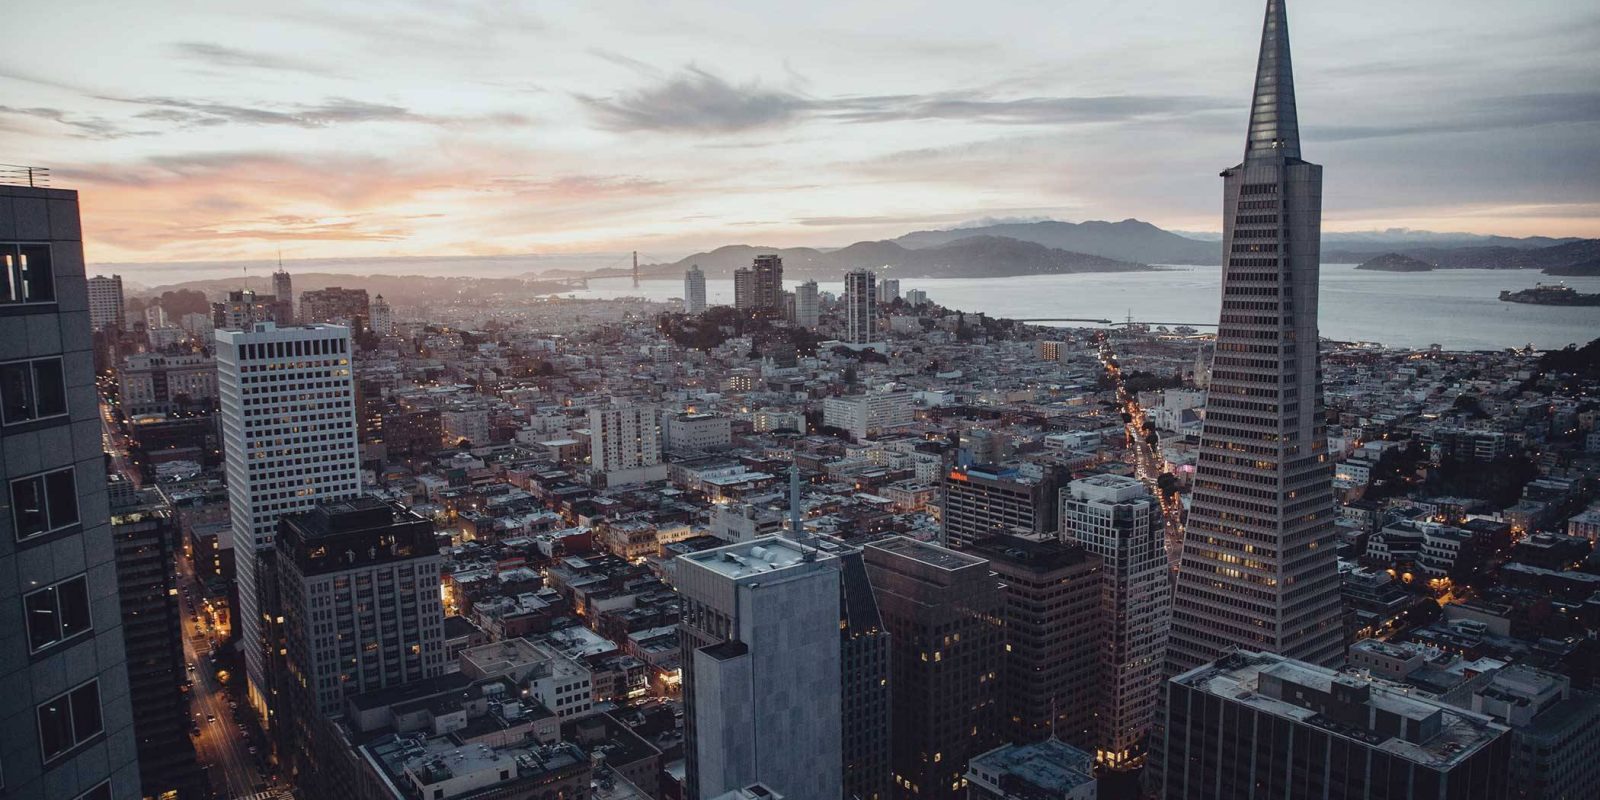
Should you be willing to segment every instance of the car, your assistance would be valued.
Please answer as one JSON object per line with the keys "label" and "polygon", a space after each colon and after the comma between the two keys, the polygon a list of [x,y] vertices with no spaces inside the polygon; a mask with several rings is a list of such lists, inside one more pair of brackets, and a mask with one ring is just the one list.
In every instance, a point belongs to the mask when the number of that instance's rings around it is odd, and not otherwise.
{"label": "car", "polygon": [[237,710],[239,706],[237,702],[230,700],[228,704],[231,710]]}
{"label": "car", "polygon": [[258,751],[258,747],[252,745],[247,748],[247,752],[251,754],[256,754]]}
{"label": "car", "polygon": [[201,728],[197,725],[192,725],[190,729],[190,736],[197,737],[201,735]]}
{"label": "car", "polygon": [[196,669],[196,665],[192,662],[188,662],[186,667],[189,672],[194,672]]}
{"label": "car", "polygon": [[206,716],[206,721],[209,723],[215,723],[217,719],[215,715],[208,713]]}

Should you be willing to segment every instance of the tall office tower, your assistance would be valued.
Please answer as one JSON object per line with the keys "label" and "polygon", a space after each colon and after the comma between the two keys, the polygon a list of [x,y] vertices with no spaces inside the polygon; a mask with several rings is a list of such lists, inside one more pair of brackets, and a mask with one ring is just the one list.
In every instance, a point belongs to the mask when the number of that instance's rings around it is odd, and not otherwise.
{"label": "tall office tower", "polygon": [[659,413],[655,406],[629,405],[603,406],[592,408],[589,415],[592,472],[606,476],[608,485],[647,479],[658,470],[664,474]]}
{"label": "tall office tower", "polygon": [[0,488],[0,577],[9,600],[2,604],[0,680],[7,698],[0,716],[0,748],[6,798],[139,797],[140,785],[126,665],[92,361],[91,332],[76,191],[4,185],[0,177]]}
{"label": "tall office tower", "polygon": [[958,549],[989,536],[1022,532],[1038,534],[1055,531],[1055,500],[1057,484],[1052,474],[1038,477],[1024,475],[1014,467],[989,464],[975,464],[970,466],[953,468],[944,476],[941,520],[943,544]]}
{"label": "tall office tower", "polygon": [[253,290],[243,289],[229,291],[225,302],[213,304],[213,329],[245,330],[257,322],[270,321],[277,321],[275,315],[280,310],[273,295],[257,295]]}
{"label": "tall office tower", "polygon": [[890,754],[892,724],[890,679],[891,637],[885,628],[860,549],[837,553],[827,562],[840,569],[841,617],[839,626],[842,671],[841,710],[844,797],[865,800],[886,800],[890,795],[891,777]]}
{"label": "tall office tower", "polygon": [[684,311],[688,314],[701,314],[707,309],[705,275],[697,265],[691,265],[690,269],[685,272],[684,281]]}
{"label": "tall office tower", "polygon": [[192,722],[183,686],[187,680],[177,586],[172,567],[179,534],[172,508],[151,490],[139,494],[122,475],[111,475],[112,489],[110,506],[129,686],[143,797],[199,798],[205,796],[208,784],[196,759],[196,751],[188,732]]}
{"label": "tall office tower", "polygon": [[1486,800],[1512,797],[1507,784],[1513,739],[1507,727],[1487,716],[1399,690],[1394,686],[1277,655],[1240,650],[1168,681],[1164,784],[1160,796],[1174,800],[1218,800],[1253,797],[1372,798],[1376,800]]}
{"label": "tall office tower", "polygon": [[735,271],[735,307],[751,315],[774,317],[781,316],[783,308],[782,298],[783,286],[783,266],[780,256],[768,254],[756,256],[751,267]]}
{"label": "tall office tower", "polygon": [[308,323],[326,323],[347,324],[353,327],[360,321],[365,319],[369,311],[369,298],[366,289],[350,289],[334,286],[302,293],[300,297],[299,318]]}
{"label": "tall office tower", "polygon": [[876,304],[875,275],[870,269],[848,272],[845,277],[844,301],[846,321],[846,343],[858,345],[872,344],[876,339]]}
{"label": "tall office tower", "polygon": [[668,564],[669,575],[682,600],[682,615],[679,627],[683,677],[687,798],[710,798],[759,781],[790,797],[833,798],[842,797],[840,613],[840,571],[828,563],[833,557],[779,536],[771,536],[678,557]]}
{"label": "tall office tower", "polygon": [[167,315],[164,308],[158,304],[152,304],[146,308],[144,313],[147,330],[167,327],[169,322]]}
{"label": "tall office tower", "polygon": [[1001,622],[1004,601],[987,560],[897,535],[864,546],[864,560],[891,643],[892,740],[891,764],[895,785],[891,797],[907,800],[956,800],[967,797],[963,781],[968,760],[999,743],[999,678],[1003,653]]}
{"label": "tall office tower", "polygon": [[373,299],[368,307],[368,330],[377,335],[387,335],[393,332],[392,310],[389,304],[379,293]]}
{"label": "tall office tower", "polygon": [[1004,603],[1005,652],[1000,678],[1004,740],[1018,744],[1042,741],[1054,737],[1084,748],[1094,741],[1096,712],[1105,682],[1100,671],[1100,654],[1105,621],[1100,612],[1102,590],[1101,559],[1077,544],[1004,535],[979,541],[967,549],[967,553],[986,559],[1000,580]]}
{"label": "tall office tower", "polygon": [[888,305],[900,299],[900,281],[897,279],[885,278],[878,281],[876,289],[877,295],[877,301],[879,304]]}
{"label": "tall office tower", "polygon": [[293,324],[295,320],[293,291],[291,275],[280,266],[272,275],[272,284],[274,309],[272,318],[281,325]]}
{"label": "tall office tower", "polygon": [[280,327],[272,322],[255,322],[246,330],[216,330],[218,383],[231,527],[240,604],[234,616],[235,632],[244,649],[250,702],[269,724],[272,706],[269,657],[278,650],[274,629],[276,582],[272,577],[270,558],[279,516],[310,509],[322,501],[352,497],[361,490],[349,329],[341,326],[315,325]]}
{"label": "tall office tower", "polygon": [[924,290],[916,289],[912,289],[905,292],[905,298],[908,304],[914,307],[919,307],[929,302],[927,294]]}
{"label": "tall office tower", "polygon": [[1062,537],[1080,545],[1103,561],[1099,617],[1103,623],[1100,672],[1102,680],[1097,712],[1098,728],[1093,744],[1099,764],[1111,770],[1129,770],[1142,766],[1148,735],[1160,702],[1171,613],[1171,594],[1159,505],[1138,479],[1119,475],[1098,475],[1071,482],[1060,494]]}
{"label": "tall office tower", "polygon": [[1326,446],[1317,318],[1322,167],[1301,161],[1284,0],[1268,1],[1244,162],[1225,171],[1223,300],[1200,452],[1176,587],[1168,670],[1171,675],[1213,660],[1234,647],[1278,653],[1318,664],[1335,664],[1345,657],[1330,462]]}
{"label": "tall office tower", "polygon": [[818,286],[815,280],[803,282],[797,285],[794,292],[794,320],[795,324],[808,330],[815,330],[819,323],[819,301]]}
{"label": "tall office tower", "polygon": [[126,329],[125,298],[121,276],[115,274],[109,277],[98,275],[87,279],[87,285],[91,330],[98,332],[114,327],[120,329]]}

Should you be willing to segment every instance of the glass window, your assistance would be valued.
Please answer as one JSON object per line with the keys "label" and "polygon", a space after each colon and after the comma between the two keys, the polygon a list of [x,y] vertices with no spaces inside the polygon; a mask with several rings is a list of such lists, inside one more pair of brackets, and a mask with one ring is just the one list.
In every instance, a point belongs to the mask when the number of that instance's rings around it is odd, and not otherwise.
{"label": "glass window", "polygon": [[110,781],[105,781],[90,790],[79,796],[76,800],[112,800],[111,786]]}
{"label": "glass window", "polygon": [[0,364],[0,422],[11,424],[66,414],[67,406],[62,359],[54,358]]}
{"label": "glass window", "polygon": [[48,646],[71,638],[91,628],[86,576],[80,576],[33,592],[24,597],[26,620],[31,650],[36,651]]}
{"label": "glass window", "polygon": [[36,710],[40,737],[42,758],[46,761],[59,756],[102,732],[102,720],[97,681],[90,682],[38,706]]}
{"label": "glass window", "polygon": [[11,481],[12,514],[17,538],[22,539],[64,528],[79,521],[74,471],[71,467],[55,472],[31,476]]}
{"label": "glass window", "polygon": [[49,244],[25,244],[3,243],[0,247],[0,304],[45,303],[55,301],[50,248]]}

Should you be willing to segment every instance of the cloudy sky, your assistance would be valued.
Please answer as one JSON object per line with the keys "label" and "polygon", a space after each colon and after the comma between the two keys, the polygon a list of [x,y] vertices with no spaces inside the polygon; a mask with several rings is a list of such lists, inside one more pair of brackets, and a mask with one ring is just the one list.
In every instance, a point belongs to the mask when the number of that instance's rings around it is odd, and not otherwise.
{"label": "cloudy sky", "polygon": [[[91,261],[219,260],[241,258],[544,253],[637,250],[667,258],[723,243],[839,245],[984,218],[1143,219],[1181,231],[1219,227],[1219,171],[1240,159],[1263,2],[1256,0],[871,1],[471,2],[467,0],[276,0],[272,2],[76,2],[9,3],[0,62],[0,161],[53,167],[56,185],[80,189]],[[1326,165],[1325,217],[1331,231],[1404,227],[1494,234],[1600,235],[1600,5],[1572,0],[1291,0],[1289,7],[1305,157]]]}

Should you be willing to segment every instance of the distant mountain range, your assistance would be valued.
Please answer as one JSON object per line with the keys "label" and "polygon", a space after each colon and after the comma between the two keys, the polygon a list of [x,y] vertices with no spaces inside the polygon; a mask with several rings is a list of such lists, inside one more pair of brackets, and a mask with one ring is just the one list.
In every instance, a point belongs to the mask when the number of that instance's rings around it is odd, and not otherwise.
{"label": "distant mountain range", "polygon": [[1022,239],[980,234],[919,248],[911,248],[894,241],[859,242],[833,251],[810,248],[778,248],[732,245],[692,255],[671,264],[641,265],[641,273],[654,277],[678,277],[691,265],[697,265],[710,277],[729,277],[738,268],[748,267],[757,254],[776,254],[783,258],[786,278],[839,280],[847,270],[869,268],[895,278],[1009,277],[1031,275],[1151,270],[1145,264],[1103,256],[1065,250]]}
{"label": "distant mountain range", "polygon": [[[782,255],[788,276],[836,279],[846,269],[890,266],[906,277],[1000,277],[1030,274],[1126,270],[1148,265],[1221,265],[1220,235],[1174,233],[1137,219],[1119,221],[1005,223],[945,230],[920,230],[888,241],[862,242],[837,250],[817,248],[767,248],[735,244],[673,262],[646,267],[647,274],[672,278],[691,264],[698,264],[711,276],[725,277],[763,252]],[[1323,263],[1361,263],[1389,253],[1423,261],[1441,268],[1528,269],[1558,268],[1600,259],[1600,240],[1544,237],[1513,238],[1397,229],[1377,232],[1323,233]],[[1025,248],[1022,244],[1036,245],[1045,249]]]}

